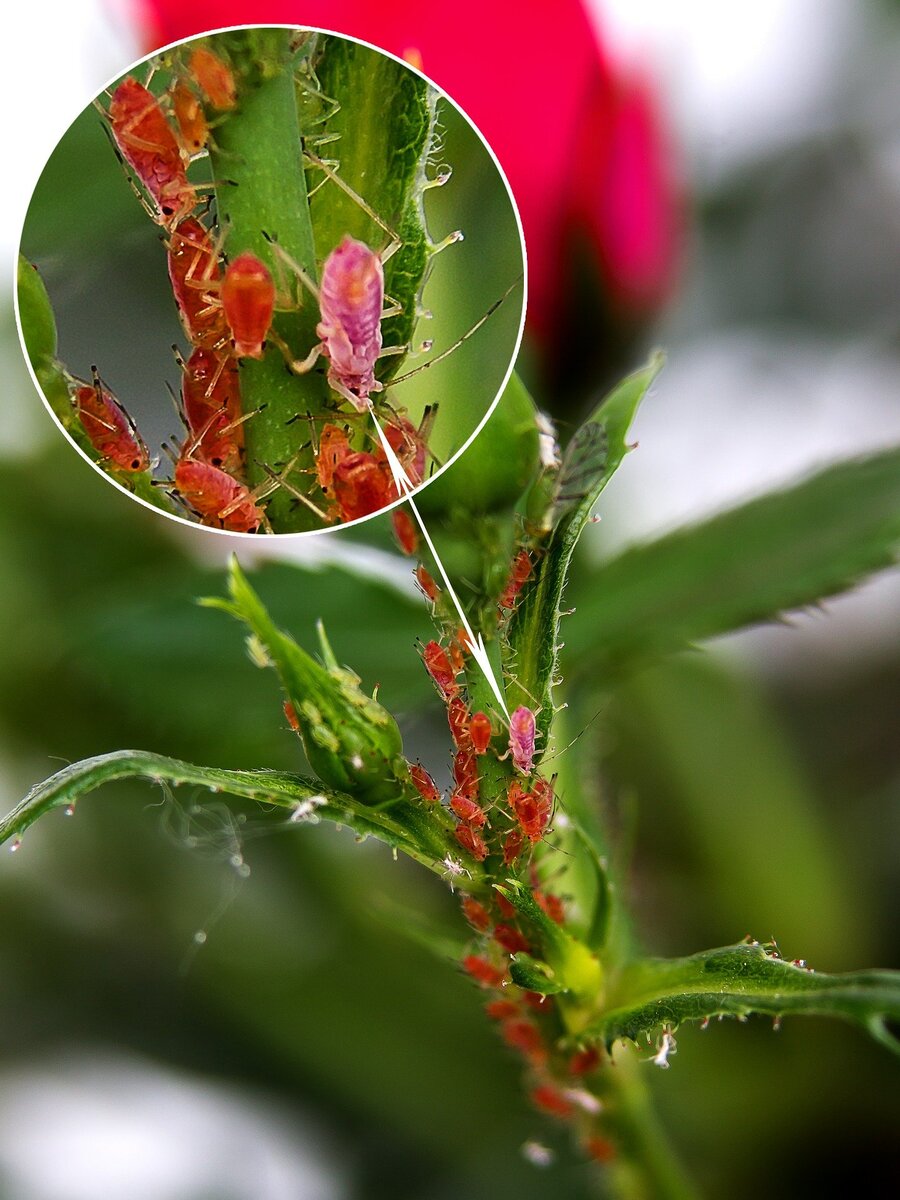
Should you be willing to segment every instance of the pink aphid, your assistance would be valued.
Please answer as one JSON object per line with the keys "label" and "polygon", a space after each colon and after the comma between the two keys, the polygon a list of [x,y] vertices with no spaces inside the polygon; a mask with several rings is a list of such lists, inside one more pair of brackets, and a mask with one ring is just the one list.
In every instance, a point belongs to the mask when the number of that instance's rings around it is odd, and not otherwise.
{"label": "pink aphid", "polygon": [[319,298],[321,317],[317,330],[323,352],[330,361],[327,378],[329,385],[362,413],[371,407],[369,395],[382,390],[382,384],[375,379],[374,368],[382,348],[381,320],[384,298],[384,274],[380,256],[363,243],[347,235],[326,259],[322,271]]}
{"label": "pink aphid", "polygon": [[519,706],[510,716],[510,729],[509,748],[515,767],[524,774],[531,774],[535,747],[536,726],[534,712],[525,706]]}

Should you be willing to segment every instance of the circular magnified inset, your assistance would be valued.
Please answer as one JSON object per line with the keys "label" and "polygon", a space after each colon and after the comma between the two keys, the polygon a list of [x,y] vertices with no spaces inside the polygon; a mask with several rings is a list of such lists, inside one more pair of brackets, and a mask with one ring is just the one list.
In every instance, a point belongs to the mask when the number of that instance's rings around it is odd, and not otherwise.
{"label": "circular magnified inset", "polygon": [[466,446],[484,422],[510,374],[525,317],[525,261],[520,225],[509,188],[488,146],[460,110],[411,66],[364,43],[317,30],[266,26],[227,30],[178,44],[139,63],[107,88],[64,134],[35,187],[22,235],[18,298],[21,331],[36,380],[54,417],[77,447],[120,488],[174,517],[233,533],[291,533],[321,530],[366,518],[428,482]]}

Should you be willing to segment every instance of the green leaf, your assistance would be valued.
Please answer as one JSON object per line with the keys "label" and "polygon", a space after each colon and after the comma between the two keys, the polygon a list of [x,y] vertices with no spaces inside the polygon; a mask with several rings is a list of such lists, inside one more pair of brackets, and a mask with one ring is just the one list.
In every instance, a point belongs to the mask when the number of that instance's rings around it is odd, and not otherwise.
{"label": "green leaf", "polygon": [[896,560],[900,536],[900,448],[832,466],[791,489],[767,495],[703,523],[680,529],[654,542],[628,550],[581,581],[574,598],[579,618],[565,631],[572,661],[603,669],[673,651],[697,641],[777,617],[843,591]]}
{"label": "green leaf", "polygon": [[17,295],[19,315],[27,352],[32,365],[36,372],[53,361],[56,353],[57,337],[55,318],[45,286],[36,267],[20,254],[18,260],[17,283]]}
{"label": "green leaf", "polygon": [[[350,827],[362,836],[372,835],[443,876],[443,861],[450,845],[437,824],[420,807],[399,803],[387,811],[374,809],[344,794],[300,775],[266,770],[240,771],[193,765],[150,752],[125,750],[90,758],[64,768],[36,787],[0,822],[0,844],[20,836],[41,816],[56,808],[65,808],[104,784],[118,779],[141,778],[174,786],[191,785],[207,788],[211,795],[227,794],[290,810],[297,822],[319,818]],[[484,890],[479,878],[466,878],[466,890]]]}
{"label": "green leaf", "polygon": [[900,1020],[900,972],[872,970],[841,974],[819,973],[785,961],[758,943],[743,943],[677,959],[643,959],[628,966],[615,985],[602,1016],[588,1026],[583,1035],[601,1040],[608,1048],[616,1039],[644,1040],[661,1028],[673,1030],[684,1021],[726,1016],[744,1017],[755,1013],[779,1017],[786,1014],[834,1016],[857,1024],[894,1052],[900,1052],[900,1042],[887,1026],[887,1022]]}
{"label": "green leaf", "polygon": [[[559,625],[563,594],[574,549],[602,490],[614,474],[627,452],[626,435],[638,406],[662,366],[662,355],[655,355],[646,367],[626,378],[601,404],[573,437],[563,458],[545,517],[546,534],[541,538],[537,551],[538,561],[531,578],[521,591],[508,627],[504,658],[511,681],[506,690],[510,710],[522,703],[537,710],[538,758],[546,749],[554,710],[553,693],[559,650]],[[543,479],[535,486],[546,487]]]}

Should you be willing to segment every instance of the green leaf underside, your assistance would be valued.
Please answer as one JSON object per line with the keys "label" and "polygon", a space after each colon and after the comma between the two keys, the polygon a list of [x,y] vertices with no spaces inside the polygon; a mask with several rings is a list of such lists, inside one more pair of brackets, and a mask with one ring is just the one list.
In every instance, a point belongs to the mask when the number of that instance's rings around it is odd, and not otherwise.
{"label": "green leaf underside", "polygon": [[553,716],[552,694],[557,668],[559,645],[559,621],[568,570],[575,547],[589,519],[596,500],[621,463],[627,451],[626,435],[638,406],[662,366],[662,355],[655,355],[645,367],[625,379],[600,405],[574,436],[565,455],[556,484],[551,518],[552,530],[538,552],[539,557],[533,575],[521,590],[508,630],[507,666],[512,680],[506,691],[510,709],[522,703],[537,710],[538,758],[546,749]]}
{"label": "green leaf underside", "polygon": [[[383,322],[382,331],[385,346],[408,344],[412,338],[430,247],[421,198],[426,166],[434,135],[436,97],[424,80],[404,65],[355,42],[327,37],[316,68],[322,94],[338,107],[323,124],[322,132],[338,137],[317,148],[315,127],[310,129],[306,144],[318,158],[338,160],[340,178],[358,194],[403,243],[385,264],[385,292],[403,308],[400,314]],[[347,233],[380,250],[388,245],[389,236],[357,202],[329,179],[311,198],[310,208],[319,256],[325,257]],[[397,372],[404,356],[390,356],[382,360],[378,373],[382,380]],[[312,167],[308,172],[311,190],[322,179],[322,171]]]}
{"label": "green leaf underside", "polygon": [[583,1038],[599,1040],[609,1046],[618,1039],[645,1040],[662,1028],[673,1030],[682,1022],[724,1016],[745,1017],[756,1013],[776,1017],[789,1014],[834,1016],[858,1024],[895,1053],[900,1053],[900,1042],[885,1023],[900,1020],[900,971],[870,970],[836,975],[812,971],[771,956],[763,945],[742,943],[678,959],[644,959],[629,965],[620,976],[609,999],[610,1007],[584,1030]]}
{"label": "green leaf underside", "polygon": [[443,840],[435,837],[432,823],[418,806],[400,800],[389,808],[376,810],[301,775],[267,770],[229,770],[198,766],[150,752],[125,750],[89,758],[64,768],[33,789],[0,823],[0,844],[20,836],[39,818],[51,810],[73,804],[82,796],[112,781],[127,779],[143,779],[172,786],[189,785],[205,788],[214,796],[226,794],[289,810],[301,822],[309,801],[314,801],[309,815],[353,828],[359,836],[373,835],[443,876],[442,857],[448,852]]}
{"label": "green leaf underside", "polygon": [[653,542],[633,548],[597,569],[594,583],[572,596],[579,618],[566,628],[567,649],[573,664],[620,664],[673,651],[700,640],[776,618],[782,613],[807,607],[847,589],[868,575],[895,562],[900,541],[900,448],[832,466],[790,489],[770,494],[700,524],[680,529]]}

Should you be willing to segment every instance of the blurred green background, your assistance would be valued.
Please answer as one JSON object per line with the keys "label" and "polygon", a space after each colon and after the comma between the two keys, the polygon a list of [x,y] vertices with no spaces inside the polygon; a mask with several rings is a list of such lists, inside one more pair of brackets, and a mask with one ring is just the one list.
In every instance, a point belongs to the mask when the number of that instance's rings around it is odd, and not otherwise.
{"label": "blurred green background", "polygon": [[[0,856],[0,1195],[11,1200],[228,1200],[590,1197],[600,1194],[596,1178],[521,1098],[517,1065],[487,1025],[474,987],[407,937],[395,912],[407,908],[456,929],[454,900],[424,872],[330,827],[288,828],[277,814],[205,805],[202,815],[150,788],[115,786],[30,830],[18,854]],[[629,888],[648,949],[681,954],[753,934],[824,970],[898,965],[898,765],[896,727],[900,678],[895,585],[883,580],[786,628],[742,635],[612,682],[592,669],[588,627],[570,617],[573,727],[587,729],[575,747],[619,836],[635,848]],[[898,42],[885,5],[858,4],[853,38],[834,64],[820,120],[694,176],[696,202],[684,291],[656,335],[671,359],[640,420],[640,449],[623,464],[575,573],[570,599],[584,614],[604,579],[598,565],[615,547],[896,435],[897,307],[884,282],[895,264],[896,181],[891,166],[884,47]],[[120,496],[62,442],[24,373],[7,313],[2,348],[6,377],[0,487],[1,608],[6,642],[0,664],[0,777],[4,810],[61,762],[130,745],[224,766],[297,767],[299,753],[271,679],[251,666],[234,623],[192,604],[195,596],[219,592],[229,539],[178,527]],[[898,1065],[856,1031],[827,1021],[793,1019],[775,1034],[767,1021],[682,1029],[670,1071],[645,1066],[670,1132],[707,1196],[742,1200],[898,1194]],[[409,585],[408,566],[389,557],[386,523],[370,523],[361,537],[313,537],[288,550],[260,539],[245,555],[293,558],[264,566],[256,580],[277,618],[311,648],[314,618],[324,615],[336,650],[402,719],[408,750],[439,773],[448,769],[444,721],[413,648],[429,624]],[[105,227],[67,226],[70,204],[56,213],[60,252],[83,254],[84,296],[100,297],[93,272],[123,266]],[[549,1172],[527,1165],[519,1146],[533,1136],[559,1151]]]}

